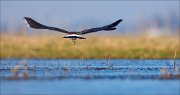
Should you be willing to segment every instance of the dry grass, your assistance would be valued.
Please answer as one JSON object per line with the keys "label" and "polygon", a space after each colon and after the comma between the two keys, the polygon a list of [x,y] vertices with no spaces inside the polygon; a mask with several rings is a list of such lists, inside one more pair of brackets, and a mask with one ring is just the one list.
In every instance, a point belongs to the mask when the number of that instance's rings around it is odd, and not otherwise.
{"label": "dry grass", "polygon": [[89,37],[88,36],[86,40],[77,40],[77,44],[73,46],[73,44],[70,40],[66,39],[59,38],[59,35],[53,36],[54,35],[46,36],[26,36],[5,35],[1,35],[0,45],[1,53],[0,58],[83,58],[116,58],[173,58],[175,49],[177,53],[176,58],[180,58],[179,49],[179,42],[178,37],[171,36],[165,37],[152,38],[144,37],[116,36],[105,36],[97,37],[93,36]]}

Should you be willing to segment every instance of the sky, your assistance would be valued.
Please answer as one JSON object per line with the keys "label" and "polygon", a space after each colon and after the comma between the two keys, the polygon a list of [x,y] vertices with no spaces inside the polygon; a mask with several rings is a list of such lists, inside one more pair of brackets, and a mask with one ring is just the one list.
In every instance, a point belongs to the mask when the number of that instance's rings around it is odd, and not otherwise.
{"label": "sky", "polygon": [[68,29],[72,31],[76,29],[76,30],[80,30],[83,28],[88,28],[92,27],[105,25],[110,23],[119,19],[123,19],[123,23],[126,24],[130,24],[135,23],[142,19],[142,18],[146,19],[150,19],[152,17],[157,14],[163,15],[167,15],[172,11],[177,12],[179,16],[179,10],[180,2],[179,0],[169,1],[161,1],[163,0],[157,1],[124,1],[23,1],[19,0],[21,1],[0,1],[1,6],[0,11],[1,9],[0,22],[1,20],[1,25],[9,25],[12,27],[17,27],[17,25],[25,25],[23,19],[24,16],[30,17],[46,25],[52,26],[61,27]]}

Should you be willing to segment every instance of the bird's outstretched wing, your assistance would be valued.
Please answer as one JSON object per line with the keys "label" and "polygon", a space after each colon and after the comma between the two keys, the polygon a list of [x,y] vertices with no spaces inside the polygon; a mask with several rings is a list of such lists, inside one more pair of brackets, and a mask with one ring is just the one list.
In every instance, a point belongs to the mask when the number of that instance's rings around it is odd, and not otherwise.
{"label": "bird's outstretched wing", "polygon": [[39,29],[45,29],[52,30],[65,33],[69,34],[70,32],[67,31],[59,28],[54,27],[50,27],[42,24],[36,21],[31,18],[27,17],[24,17],[24,19],[28,26],[32,28]]}
{"label": "bird's outstretched wing", "polygon": [[88,29],[83,30],[79,33],[81,34],[85,34],[89,33],[96,32],[103,30],[108,31],[117,29],[113,27],[117,26],[122,20],[123,19],[120,19],[115,22],[111,24],[105,26],[99,27]]}

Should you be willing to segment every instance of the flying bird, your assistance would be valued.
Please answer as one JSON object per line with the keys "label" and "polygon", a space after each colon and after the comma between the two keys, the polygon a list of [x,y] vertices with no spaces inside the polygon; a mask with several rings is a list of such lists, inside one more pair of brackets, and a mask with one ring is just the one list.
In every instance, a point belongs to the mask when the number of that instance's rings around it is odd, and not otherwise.
{"label": "flying bird", "polygon": [[97,32],[102,30],[107,31],[115,30],[116,29],[115,27],[123,20],[121,19],[120,19],[116,21],[111,24],[106,25],[101,27],[92,28],[88,29],[85,29],[81,31],[77,32],[72,32],[62,29],[54,27],[47,26],[40,23],[36,21],[31,18],[27,17],[24,17],[24,19],[27,24],[27,26],[32,28],[39,29],[46,29],[60,32],[68,34],[68,35],[63,37],[63,38],[67,38],[71,39],[74,44],[75,44],[75,40],[78,39],[86,39],[86,38],[82,36],[82,35],[90,33]]}

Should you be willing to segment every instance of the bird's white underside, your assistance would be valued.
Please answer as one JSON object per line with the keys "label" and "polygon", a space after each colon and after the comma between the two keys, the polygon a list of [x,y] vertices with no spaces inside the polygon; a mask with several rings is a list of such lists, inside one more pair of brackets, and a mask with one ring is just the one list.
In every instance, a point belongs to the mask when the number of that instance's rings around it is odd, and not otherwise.
{"label": "bird's white underside", "polygon": [[66,35],[69,37],[74,36],[79,37],[83,37],[81,36],[76,34],[72,34],[70,35]]}

